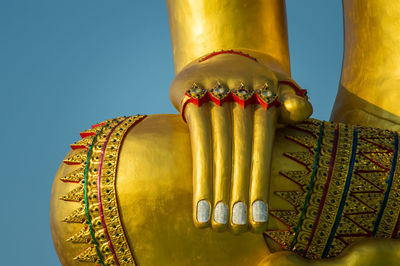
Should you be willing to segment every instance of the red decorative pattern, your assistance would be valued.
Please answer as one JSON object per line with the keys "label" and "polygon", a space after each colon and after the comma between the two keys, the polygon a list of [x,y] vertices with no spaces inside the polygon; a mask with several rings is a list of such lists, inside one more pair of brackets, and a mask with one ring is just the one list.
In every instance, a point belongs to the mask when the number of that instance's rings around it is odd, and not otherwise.
{"label": "red decorative pattern", "polygon": [[96,124],[91,126],[91,128],[95,128],[100,126],[104,126],[107,124],[103,122]]}
{"label": "red decorative pattern", "polygon": [[332,178],[332,174],[333,174],[336,156],[338,146],[339,132],[339,125],[335,123],[335,130],[331,155],[329,166],[328,174],[324,187],[323,192],[318,209],[318,210],[308,241],[303,253],[303,256],[305,256],[310,246],[317,228],[327,196],[327,195]]}
{"label": "red decorative pattern", "polygon": [[233,50],[222,50],[220,51],[214,52],[200,59],[199,62],[203,62],[217,55],[224,54],[234,54],[243,56],[252,60],[256,62],[258,62],[256,58],[242,52]]}
{"label": "red decorative pattern", "polygon": [[396,238],[398,237],[398,233],[400,229],[400,213],[397,219],[396,224],[396,225],[394,229],[392,234],[392,238]]}
{"label": "red decorative pattern", "polygon": [[281,104],[278,99],[279,98],[274,99],[271,103],[266,103],[259,97],[257,93],[254,93],[249,99],[245,100],[241,99],[232,92],[230,92],[227,96],[222,99],[215,98],[208,90],[203,97],[197,99],[192,97],[187,93],[185,93],[186,98],[183,103],[182,107],[182,111],[181,111],[183,119],[186,121],[185,115],[185,111],[187,104],[192,103],[198,107],[206,103],[210,102],[214,102],[217,106],[221,106],[224,102],[235,102],[244,108],[251,104],[258,104],[262,106],[266,110],[274,106],[279,107],[281,106]]}
{"label": "red decorative pattern", "polygon": [[284,84],[288,85],[294,89],[297,95],[302,97],[306,97],[307,93],[307,90],[305,89],[301,89],[294,81],[290,80],[281,80],[280,79],[279,84]]}

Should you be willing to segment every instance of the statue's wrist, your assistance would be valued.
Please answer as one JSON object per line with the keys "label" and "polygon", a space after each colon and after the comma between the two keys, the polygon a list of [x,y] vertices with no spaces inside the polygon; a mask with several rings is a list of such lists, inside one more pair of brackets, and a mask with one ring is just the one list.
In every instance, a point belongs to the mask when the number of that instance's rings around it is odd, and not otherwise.
{"label": "statue's wrist", "polygon": [[[210,52],[194,60],[187,65],[176,75],[170,89],[170,97],[172,102],[178,111],[182,113],[184,105],[189,100],[198,106],[205,102],[214,101],[218,106],[227,101],[235,101],[244,106],[253,103],[258,103],[262,105],[266,102],[271,103],[268,99],[261,100],[257,98],[256,92],[251,99],[242,100],[238,97],[236,97],[234,92],[240,88],[240,83],[250,87],[253,92],[261,89],[262,83],[268,85],[276,95],[280,95],[280,88],[283,87],[299,96],[306,97],[306,90],[301,89],[290,77],[289,73],[284,72],[276,60],[265,54],[247,50],[231,49]],[[203,89],[205,95],[188,95],[188,91],[192,89],[197,82],[199,90]],[[220,95],[212,89],[219,84],[224,87],[229,91],[226,95]],[[252,87],[254,76],[259,79],[257,87]],[[231,82],[232,78],[236,81],[235,85]],[[232,84],[226,84],[227,81]]]}
{"label": "statue's wrist", "polygon": [[280,63],[277,59],[267,53],[247,49],[230,47],[232,48],[217,49],[213,49],[190,62],[184,66],[177,72],[175,76],[177,76],[189,67],[195,64],[202,63],[213,59],[220,56],[227,55],[237,56],[241,57],[245,57],[258,63],[272,70],[282,76],[290,77],[290,71],[286,70],[287,68]]}

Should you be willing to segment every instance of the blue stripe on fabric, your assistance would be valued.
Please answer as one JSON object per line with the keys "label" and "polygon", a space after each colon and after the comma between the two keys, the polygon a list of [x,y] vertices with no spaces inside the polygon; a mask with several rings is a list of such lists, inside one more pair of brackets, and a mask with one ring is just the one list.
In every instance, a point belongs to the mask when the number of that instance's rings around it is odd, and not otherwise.
{"label": "blue stripe on fabric", "polygon": [[295,234],[291,243],[290,249],[293,250],[293,248],[297,240],[298,235],[307,207],[311,193],[314,182],[314,180],[317,170],[317,165],[318,165],[321,146],[323,133],[324,126],[324,122],[322,122],[319,129],[319,135],[317,145],[317,147],[315,151],[315,155],[313,169],[309,184],[307,188],[307,192],[302,211],[296,227],[294,230]]}
{"label": "blue stripe on fabric", "polygon": [[391,170],[390,171],[389,180],[388,178],[387,186],[384,197],[380,209],[378,213],[377,218],[374,224],[374,228],[372,234],[373,237],[376,237],[377,232],[385,209],[387,204],[390,192],[391,187],[393,182],[394,173],[396,168],[398,153],[398,144],[399,146],[398,134],[396,131],[394,134],[394,141],[395,139],[394,146],[394,152]]}
{"label": "blue stripe on fabric", "polygon": [[353,139],[352,152],[347,175],[344,189],[342,197],[336,217],[333,225],[326,245],[323,252],[322,257],[322,258],[326,258],[331,247],[335,235],[341,219],[346,200],[347,196],[354,167],[355,159],[357,150],[358,138],[358,128],[355,126],[353,130]]}

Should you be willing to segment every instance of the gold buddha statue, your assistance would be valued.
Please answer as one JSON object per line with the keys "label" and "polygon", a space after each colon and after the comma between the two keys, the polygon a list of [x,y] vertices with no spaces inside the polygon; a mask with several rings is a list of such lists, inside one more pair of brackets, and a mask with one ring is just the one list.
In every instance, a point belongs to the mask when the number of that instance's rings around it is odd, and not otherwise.
{"label": "gold buddha statue", "polygon": [[283,0],[257,0],[251,1],[229,0],[168,0],[168,7],[176,75],[170,89],[171,100],[181,114],[120,117],[102,122],[81,133],[82,139],[75,143],[58,170],[52,189],[50,217],[54,244],[63,265],[300,265],[395,265],[400,257],[400,196],[400,168],[398,127],[400,112],[396,105],[398,89],[397,70],[400,66],[400,28],[396,19],[400,16],[400,1],[368,0],[344,0],[345,44],[341,82],[330,123],[308,118],[313,110],[305,92],[291,78],[286,23],[285,4]]}

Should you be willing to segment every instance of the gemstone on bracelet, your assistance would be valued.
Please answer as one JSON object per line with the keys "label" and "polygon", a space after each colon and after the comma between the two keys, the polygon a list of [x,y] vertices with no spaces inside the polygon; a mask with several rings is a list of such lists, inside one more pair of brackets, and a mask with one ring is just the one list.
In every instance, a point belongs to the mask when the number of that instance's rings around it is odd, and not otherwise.
{"label": "gemstone on bracelet", "polygon": [[210,91],[210,92],[213,97],[219,100],[221,100],[226,97],[229,93],[230,91],[219,83],[218,84],[214,89],[213,87]]}
{"label": "gemstone on bracelet", "polygon": [[249,99],[253,96],[254,92],[254,90],[250,89],[245,87],[244,84],[241,84],[241,85],[238,89],[233,91],[233,94],[241,100],[243,100],[245,101]]}
{"label": "gemstone on bracelet", "polygon": [[268,84],[265,84],[261,89],[257,90],[257,94],[262,101],[268,104],[272,103],[277,97],[276,93],[270,88]]}
{"label": "gemstone on bracelet", "polygon": [[215,89],[213,90],[218,94],[224,94],[226,91],[226,89],[220,85],[217,85],[219,86]]}
{"label": "gemstone on bracelet", "polygon": [[186,91],[187,95],[195,99],[199,99],[203,97],[206,93],[206,90],[200,87],[195,83],[194,83],[191,89],[190,89]]}

